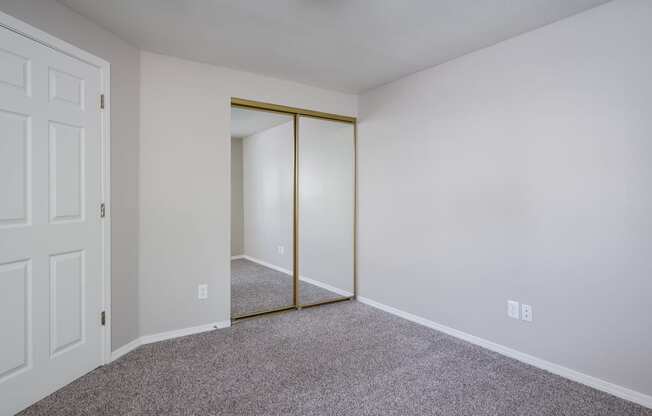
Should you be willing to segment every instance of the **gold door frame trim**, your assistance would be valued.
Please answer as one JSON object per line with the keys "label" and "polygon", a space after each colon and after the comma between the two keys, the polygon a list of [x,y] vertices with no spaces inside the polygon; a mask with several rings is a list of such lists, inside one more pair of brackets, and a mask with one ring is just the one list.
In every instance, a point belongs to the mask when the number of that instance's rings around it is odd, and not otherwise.
{"label": "gold door frame trim", "polygon": [[354,134],[353,137],[353,162],[354,164],[353,169],[354,175],[353,192],[354,192],[353,199],[353,295],[352,299],[356,299],[358,291],[357,266],[357,230],[358,208],[357,198],[358,184],[358,173],[357,169],[358,165],[357,156],[357,121],[353,123]]}
{"label": "gold door frame trim", "polygon": [[299,115],[295,113],[293,117],[294,128],[293,165],[294,180],[293,183],[293,280],[293,299],[295,308],[299,308],[300,292],[300,285],[298,263],[299,249],[298,244],[299,236],[298,232],[299,224],[298,225],[299,217],[299,165],[299,151],[298,147],[299,135]]}
{"label": "gold door frame trim", "polygon": [[[291,310],[296,310],[350,300],[357,298],[358,289],[357,274],[357,185],[357,118],[353,117],[286,106],[232,97],[231,102],[231,107],[241,108],[287,114],[293,116],[294,129],[293,146],[293,268],[293,305],[231,317],[232,322],[269,314],[279,313]],[[299,237],[299,165],[299,116],[316,118],[349,123],[353,124],[353,173],[353,188],[354,192],[353,207],[353,296],[345,297],[301,305],[300,300],[300,286],[298,257],[299,253],[298,241]]]}
{"label": "gold door frame trim", "polygon": [[234,106],[249,108],[261,110],[266,110],[291,114],[309,116],[325,119],[341,121],[343,122],[356,123],[357,119],[354,117],[340,115],[287,106],[238,98],[233,97],[231,100],[231,105]]}

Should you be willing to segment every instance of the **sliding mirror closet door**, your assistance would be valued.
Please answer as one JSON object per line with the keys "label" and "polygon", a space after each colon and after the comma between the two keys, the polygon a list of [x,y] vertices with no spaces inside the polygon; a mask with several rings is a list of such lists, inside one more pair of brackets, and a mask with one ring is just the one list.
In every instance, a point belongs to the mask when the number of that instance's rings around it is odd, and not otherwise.
{"label": "sliding mirror closet door", "polygon": [[294,307],[293,254],[294,134],[294,116],[281,113],[232,107],[231,116],[231,187],[232,191],[231,222],[231,306],[232,318],[236,318]]}
{"label": "sliding mirror closet door", "polygon": [[354,296],[354,204],[355,182],[355,131],[352,123],[302,116],[298,116],[298,206],[299,210],[298,233],[298,250],[300,283],[299,304],[303,306],[332,301]]}

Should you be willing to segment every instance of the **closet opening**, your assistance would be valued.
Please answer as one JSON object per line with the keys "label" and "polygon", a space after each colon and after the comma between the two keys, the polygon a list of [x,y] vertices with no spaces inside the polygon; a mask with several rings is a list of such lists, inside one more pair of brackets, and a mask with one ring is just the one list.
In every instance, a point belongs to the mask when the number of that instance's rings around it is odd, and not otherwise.
{"label": "closet opening", "polygon": [[354,299],[357,291],[355,265],[356,221],[356,122],[355,118],[233,98],[231,104],[231,312],[233,322],[266,314],[294,310]]}

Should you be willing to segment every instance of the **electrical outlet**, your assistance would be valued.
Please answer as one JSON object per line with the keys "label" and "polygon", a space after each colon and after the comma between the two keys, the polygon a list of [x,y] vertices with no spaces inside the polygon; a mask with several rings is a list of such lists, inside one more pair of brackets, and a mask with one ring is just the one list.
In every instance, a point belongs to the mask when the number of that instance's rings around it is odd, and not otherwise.
{"label": "electrical outlet", "polygon": [[508,309],[507,307],[507,313],[510,318],[518,319],[520,318],[519,307],[519,303],[515,301],[509,300],[507,302]]}
{"label": "electrical outlet", "polygon": [[532,308],[531,306],[526,304],[522,304],[521,307],[521,319],[525,321],[531,322],[533,320],[532,313]]}
{"label": "electrical outlet", "polygon": [[278,254],[283,255],[284,253],[284,245],[283,247],[282,245],[277,247]]}
{"label": "electrical outlet", "polygon": [[207,284],[201,284],[199,285],[198,286],[198,299],[207,299],[208,297],[208,288]]}

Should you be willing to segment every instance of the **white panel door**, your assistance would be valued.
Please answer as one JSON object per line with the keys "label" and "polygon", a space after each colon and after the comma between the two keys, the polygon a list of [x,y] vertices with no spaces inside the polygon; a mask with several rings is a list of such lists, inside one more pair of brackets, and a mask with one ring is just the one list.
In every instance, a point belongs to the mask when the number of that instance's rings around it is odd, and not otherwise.
{"label": "white panel door", "polygon": [[102,337],[100,315],[102,306],[101,225],[98,211],[101,197],[101,155],[99,95],[100,85],[100,70],[8,30],[0,28],[0,415],[11,415],[102,364]]}

